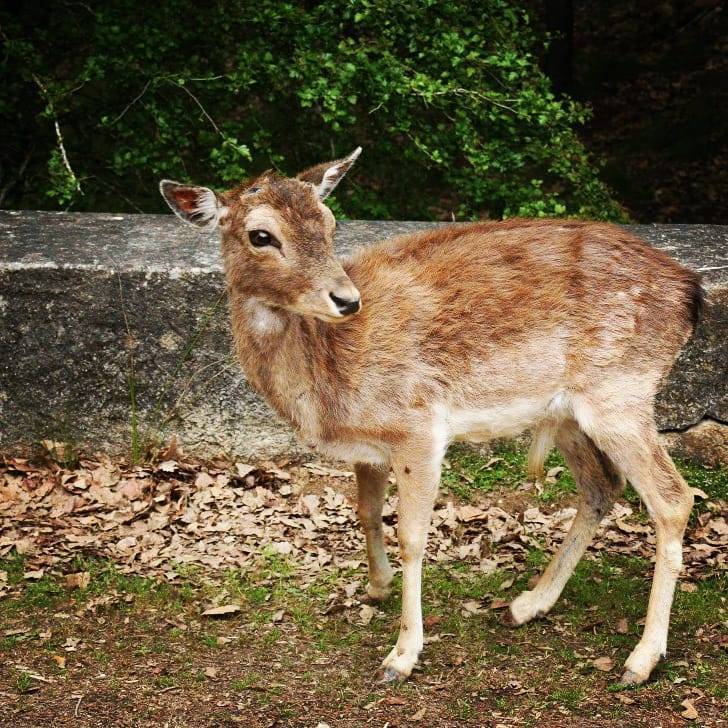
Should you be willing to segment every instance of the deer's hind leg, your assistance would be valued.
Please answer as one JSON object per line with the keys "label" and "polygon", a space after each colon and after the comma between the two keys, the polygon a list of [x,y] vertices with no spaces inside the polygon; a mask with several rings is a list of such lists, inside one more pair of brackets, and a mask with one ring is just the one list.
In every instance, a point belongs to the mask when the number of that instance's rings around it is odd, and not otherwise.
{"label": "deer's hind leg", "polygon": [[603,402],[597,407],[593,406],[584,423],[594,428],[592,436],[633,486],[645,504],[654,522],[656,534],[656,561],[643,636],[626,661],[622,683],[637,684],[645,681],[661,657],[665,655],[671,607],[676,584],[682,565],[682,540],[693,503],[693,495],[659,440],[652,412],[639,412],[639,416],[625,417],[626,408],[616,411],[607,409]]}
{"label": "deer's hind leg", "polygon": [[393,576],[393,571],[387,556],[383,534],[382,512],[389,478],[389,467],[358,463],[355,467],[358,495],[358,514],[365,536],[368,561],[369,581],[367,588],[368,596],[373,600],[378,601],[387,597],[390,592],[390,586]]}
{"label": "deer's hind leg", "polygon": [[609,511],[624,485],[623,479],[609,459],[579,427],[572,419],[561,423],[556,433],[556,444],[574,475],[580,494],[580,501],[575,519],[567,535],[533,590],[523,592],[511,604],[504,618],[510,624],[521,625],[536,617],[545,615],[556,602],[576,566],[591,542],[601,520]]}

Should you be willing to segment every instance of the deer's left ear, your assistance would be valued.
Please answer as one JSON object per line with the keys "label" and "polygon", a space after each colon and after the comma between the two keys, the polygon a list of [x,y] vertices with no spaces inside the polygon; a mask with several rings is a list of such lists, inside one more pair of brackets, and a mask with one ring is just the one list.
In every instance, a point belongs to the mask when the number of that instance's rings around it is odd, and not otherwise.
{"label": "deer's left ear", "polygon": [[160,191],[163,197],[174,213],[181,219],[187,223],[195,226],[213,228],[218,226],[221,220],[227,213],[227,209],[219,197],[210,188],[186,185],[169,180],[161,180],[160,185]]}
{"label": "deer's left ear", "polygon": [[354,163],[362,151],[362,147],[357,147],[351,154],[344,158],[335,161],[323,163],[310,168],[297,175],[297,179],[313,184],[320,200],[324,200],[332,192]]}

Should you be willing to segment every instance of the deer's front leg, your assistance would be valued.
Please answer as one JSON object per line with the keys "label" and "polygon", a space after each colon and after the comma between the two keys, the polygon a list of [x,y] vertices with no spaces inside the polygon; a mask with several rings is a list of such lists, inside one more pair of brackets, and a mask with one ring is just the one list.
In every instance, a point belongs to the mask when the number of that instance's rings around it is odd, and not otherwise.
{"label": "deer's front leg", "polygon": [[382,524],[382,513],[389,476],[389,467],[359,463],[355,465],[358,494],[358,515],[365,535],[368,560],[369,582],[367,586],[367,593],[372,600],[381,600],[388,596],[393,574],[385,549]]}
{"label": "deer's front leg", "polygon": [[410,458],[403,458],[393,464],[398,486],[399,503],[398,512],[398,535],[403,575],[403,592],[400,631],[396,645],[382,663],[378,676],[384,682],[405,680],[412,672],[423,646],[423,629],[421,605],[421,586],[423,558],[431,516],[439,482],[441,458],[429,454],[427,458],[421,457],[416,463]]}

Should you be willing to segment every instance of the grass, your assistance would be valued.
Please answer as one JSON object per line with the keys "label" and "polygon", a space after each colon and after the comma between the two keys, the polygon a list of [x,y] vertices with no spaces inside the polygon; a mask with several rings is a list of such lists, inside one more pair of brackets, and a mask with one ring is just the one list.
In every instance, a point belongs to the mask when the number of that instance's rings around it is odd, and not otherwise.
{"label": "grass", "polygon": [[22,694],[29,692],[32,686],[32,679],[29,673],[23,671],[18,674],[16,681],[15,686],[18,692]]}
{"label": "grass", "polygon": [[[491,493],[497,491],[514,491],[527,481],[527,451],[512,444],[507,444],[496,449],[491,456],[485,457],[469,446],[456,444],[449,449],[442,477],[442,487],[462,500],[470,501],[480,493]],[[690,486],[704,491],[709,499],[728,500],[728,469],[720,467],[711,468],[683,459],[674,457],[676,466]],[[576,493],[576,484],[563,459],[557,451],[553,450],[545,462],[546,473],[552,469],[563,468],[542,484],[542,491],[535,496],[543,503],[556,503],[566,496]],[[624,492],[624,499],[634,506],[640,506],[641,502],[633,488],[628,485]],[[696,514],[705,509],[705,502],[697,501]]]}
{"label": "grass", "polygon": [[[67,634],[79,634],[79,621],[56,620],[59,613],[90,614],[77,608],[104,593],[117,597],[103,612],[103,625],[93,634],[95,617],[84,615],[88,655],[103,673],[118,677],[119,664],[127,664],[154,694],[164,695],[168,689],[206,692],[221,684],[254,709],[281,715],[299,715],[290,692],[301,678],[319,706],[352,704],[358,711],[382,698],[372,690],[370,674],[395,637],[401,602],[399,581],[368,626],[357,624],[357,612],[324,614],[331,590],[356,576],[350,571],[323,572],[304,589],[290,560],[268,553],[250,573],[229,572],[218,579],[204,581],[193,571],[188,582],[172,586],[154,580],[120,574],[111,564],[90,559],[78,564],[93,574],[86,590],[67,590],[61,574],[49,573],[34,584],[22,580],[23,558],[16,555],[0,563],[19,592],[0,602],[0,621],[37,626],[23,642],[3,643],[3,652],[31,655],[18,660],[43,672],[51,654],[61,654]],[[455,721],[480,721],[484,702],[503,715],[554,711],[553,715],[588,715],[582,705],[607,700],[618,670],[608,677],[591,668],[590,658],[612,654],[618,667],[638,639],[647,602],[652,566],[645,558],[608,556],[582,561],[549,618],[512,631],[501,626],[498,612],[487,609],[492,597],[512,599],[549,557],[536,549],[530,550],[523,573],[500,571],[485,576],[463,563],[427,565],[423,583],[423,599],[428,635],[441,635],[437,644],[426,647],[422,664],[428,680],[447,681],[459,675],[446,691],[428,698]],[[664,702],[663,692],[673,690],[673,681],[689,675],[690,684],[716,700],[727,699],[724,677],[728,664],[725,655],[694,639],[700,629],[708,637],[726,617],[726,577],[711,577],[700,582],[696,592],[677,592],[673,614],[670,659],[657,670],[655,681],[638,690],[644,701]],[[242,612],[229,619],[200,622],[200,610],[219,596],[241,605]],[[417,711],[417,682],[394,689],[396,701],[412,703],[409,716]],[[16,694],[31,696],[39,685],[22,670],[14,676]],[[71,653],[65,674],[78,677],[88,671]],[[38,630],[53,621],[53,634],[48,644],[38,638]],[[212,662],[223,673],[213,684],[203,670]],[[602,715],[618,716],[625,706],[615,702],[603,708]],[[483,608],[469,617],[461,605],[476,600]],[[629,633],[622,636],[613,627],[622,617],[628,619]],[[509,683],[526,686],[530,692],[515,696]],[[136,665],[157,665],[154,671],[138,673]],[[163,626],[167,623],[195,625],[191,630]],[[273,613],[284,611],[282,622],[271,623]],[[506,682],[492,684],[492,675],[502,673]],[[689,668],[680,663],[687,655]]]}
{"label": "grass", "polygon": [[[466,445],[455,444],[448,450],[447,464],[443,471],[442,484],[444,488],[462,500],[470,501],[479,493],[487,493],[502,489],[515,490],[526,481],[527,451],[512,444],[505,445],[497,449],[491,457],[485,458],[472,448]],[[574,493],[576,488],[573,478],[566,468],[563,458],[554,450],[547,459],[545,465],[546,471],[556,468],[564,468],[543,484],[543,488],[538,497],[542,502],[553,502],[559,500],[563,495]]]}

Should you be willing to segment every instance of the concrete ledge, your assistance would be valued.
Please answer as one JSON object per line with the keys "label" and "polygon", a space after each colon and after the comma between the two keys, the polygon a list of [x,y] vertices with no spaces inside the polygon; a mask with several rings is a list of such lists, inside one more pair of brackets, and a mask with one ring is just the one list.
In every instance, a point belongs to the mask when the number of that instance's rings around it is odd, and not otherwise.
{"label": "concrete ledge", "polygon": [[[292,450],[293,436],[249,389],[230,353],[224,283],[216,236],[185,227],[170,215],[119,215],[0,211],[0,447],[12,447],[47,438],[110,451],[129,450],[133,419],[142,438],[176,436],[189,452],[212,456],[222,451],[243,458],[268,457]],[[660,428],[669,431],[684,430],[705,420],[728,423],[728,227],[699,225],[629,226],[634,232],[703,274],[710,302],[696,337],[683,354],[657,400]],[[343,221],[338,228],[337,247],[341,252],[399,233],[426,228],[436,223]]]}

